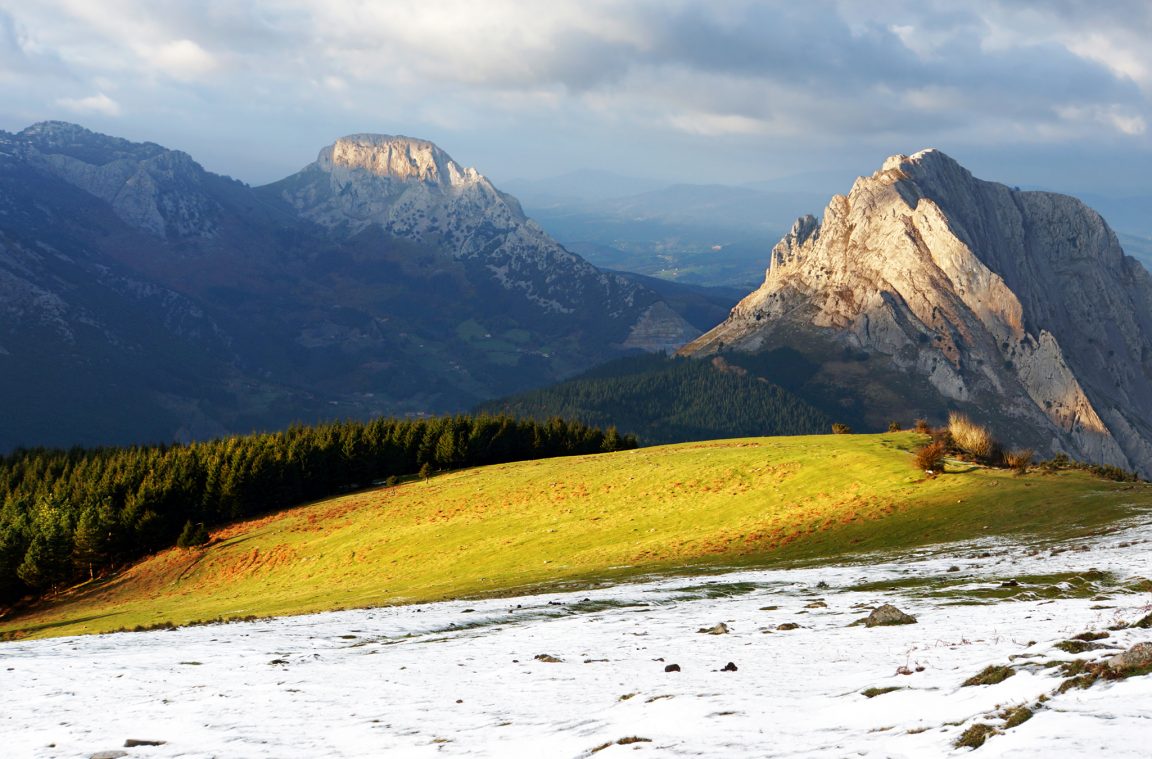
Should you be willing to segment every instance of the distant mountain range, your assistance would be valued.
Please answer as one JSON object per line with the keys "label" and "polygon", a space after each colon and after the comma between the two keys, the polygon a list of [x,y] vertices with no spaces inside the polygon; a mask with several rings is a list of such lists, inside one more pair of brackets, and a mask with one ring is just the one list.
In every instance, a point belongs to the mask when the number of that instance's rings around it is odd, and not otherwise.
{"label": "distant mountain range", "polygon": [[0,451],[19,445],[101,444],[197,438],[328,418],[448,411],[561,378],[624,352],[673,348],[700,333],[729,302],[726,295],[687,291],[668,299],[633,278],[600,270],[558,244],[522,213],[519,203],[427,141],[379,135],[342,137],[299,173],[258,189],[206,171],[188,155],[149,143],[133,143],[56,121],[0,136],[0,386],[4,409]]}
{"label": "distant mountain range", "polygon": [[928,149],[911,156],[892,156],[871,176],[858,179],[848,195],[833,196],[820,220],[804,215],[772,251],[765,282],[735,307],[727,319],[680,351],[689,356],[764,355],[783,349],[796,350],[819,367],[811,381],[839,389],[842,408],[872,428],[919,415],[940,422],[948,410],[963,410],[988,423],[1006,444],[1032,447],[1043,456],[1057,453],[1152,474],[1152,275],[1124,251],[1103,217],[1073,197],[1044,192],[1025,192],[976,178],[944,153]]}

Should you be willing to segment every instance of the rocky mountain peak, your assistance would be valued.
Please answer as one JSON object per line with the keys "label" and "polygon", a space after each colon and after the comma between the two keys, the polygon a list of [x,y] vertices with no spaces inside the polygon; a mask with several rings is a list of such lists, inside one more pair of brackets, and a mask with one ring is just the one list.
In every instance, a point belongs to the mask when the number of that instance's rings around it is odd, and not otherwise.
{"label": "rocky mountain peak", "polygon": [[474,169],[461,167],[446,153],[432,142],[408,137],[377,134],[356,134],[343,137],[320,151],[316,165],[326,173],[341,174],[361,170],[378,177],[429,183],[449,187],[476,183],[484,178]]}
{"label": "rocky mountain peak", "polygon": [[[786,346],[811,353],[821,344],[827,383],[877,385],[861,392],[876,413],[894,418],[919,403],[917,414],[940,418],[945,410],[960,408],[991,422],[1002,436],[1046,453],[1067,452],[1077,457],[1152,473],[1152,277],[1122,250],[1104,219],[1075,198],[1044,192],[1024,192],[977,178],[940,150],[889,157],[875,174],[857,179],[848,195],[833,196],[819,223],[811,216],[801,218],[773,250],[764,284],[735,307],[729,319],[686,347],[685,353],[709,355],[725,349],[755,352]],[[873,370],[849,380],[850,367],[829,360],[840,350],[870,358]],[[884,388],[874,381],[890,369]]]}

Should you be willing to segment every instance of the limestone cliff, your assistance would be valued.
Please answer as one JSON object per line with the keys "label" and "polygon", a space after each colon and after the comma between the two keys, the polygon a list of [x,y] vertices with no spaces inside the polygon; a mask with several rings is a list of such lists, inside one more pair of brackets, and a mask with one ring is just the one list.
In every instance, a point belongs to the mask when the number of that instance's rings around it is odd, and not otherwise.
{"label": "limestone cliff", "polygon": [[[784,345],[802,349],[829,344],[864,353],[934,397],[917,408],[938,415],[948,408],[964,408],[992,422],[1001,438],[1037,446],[1044,454],[1065,451],[1079,458],[1152,472],[1152,279],[1139,263],[1123,254],[1113,232],[1099,215],[1074,198],[1045,192],[1023,192],[978,179],[939,150],[926,150],[910,156],[891,156],[873,176],[859,178],[847,196],[833,196],[821,221],[804,216],[773,250],[763,285],[738,304],[726,321],[684,348],[684,353],[709,355],[723,349],[753,352]],[[877,412],[900,418],[898,400]]]}

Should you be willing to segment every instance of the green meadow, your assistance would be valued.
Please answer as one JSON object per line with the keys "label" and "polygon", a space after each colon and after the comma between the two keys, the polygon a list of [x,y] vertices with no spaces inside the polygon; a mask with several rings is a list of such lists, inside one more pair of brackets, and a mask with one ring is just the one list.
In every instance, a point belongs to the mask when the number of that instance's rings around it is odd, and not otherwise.
{"label": "green meadow", "polygon": [[941,542],[999,534],[1058,539],[1099,531],[1152,505],[1152,485],[1109,482],[1078,471],[1025,474],[951,463],[947,473],[930,479],[914,468],[910,451],[925,439],[914,432],[873,435],[832,435],[724,440],[482,467],[333,498],[216,530],[206,548],[164,550],[115,575],[81,585],[0,622],[0,635],[11,638],[81,634],[159,625],[528,592],[667,573],[843,559],[863,552],[896,551]]}

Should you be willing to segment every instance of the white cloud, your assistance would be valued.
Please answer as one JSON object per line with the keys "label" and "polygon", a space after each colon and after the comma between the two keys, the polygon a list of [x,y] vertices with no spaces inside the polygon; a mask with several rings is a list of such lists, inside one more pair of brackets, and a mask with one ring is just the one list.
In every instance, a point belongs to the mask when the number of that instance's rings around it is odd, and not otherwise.
{"label": "white cloud", "polygon": [[771,130],[770,125],[761,120],[738,114],[726,114],[694,112],[690,113],[681,113],[671,116],[670,123],[677,129],[692,134],[704,136],[747,135],[768,134]]}
{"label": "white cloud", "polygon": [[216,59],[197,43],[188,39],[177,39],[156,47],[140,46],[140,51],[148,64],[177,79],[186,80],[195,80],[213,72],[218,66]]}
{"label": "white cloud", "polygon": [[57,104],[73,112],[80,114],[97,114],[113,117],[121,115],[121,107],[117,102],[102,92],[91,96],[80,98],[61,98],[56,100]]}

